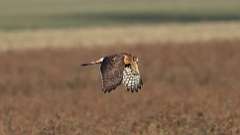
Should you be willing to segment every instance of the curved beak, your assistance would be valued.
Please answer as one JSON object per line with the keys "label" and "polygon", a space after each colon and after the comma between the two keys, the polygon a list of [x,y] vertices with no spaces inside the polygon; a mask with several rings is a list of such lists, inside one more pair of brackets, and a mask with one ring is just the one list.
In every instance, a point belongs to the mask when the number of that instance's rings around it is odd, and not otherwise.
{"label": "curved beak", "polygon": [[136,74],[140,74],[138,66],[139,65],[135,62],[134,61],[131,65],[132,68]]}

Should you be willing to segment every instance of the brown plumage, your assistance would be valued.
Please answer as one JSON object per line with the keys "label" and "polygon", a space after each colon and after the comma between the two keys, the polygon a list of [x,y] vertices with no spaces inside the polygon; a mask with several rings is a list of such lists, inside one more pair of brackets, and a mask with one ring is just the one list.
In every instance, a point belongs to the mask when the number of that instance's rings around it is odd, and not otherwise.
{"label": "brown plumage", "polygon": [[123,84],[126,88],[132,92],[138,92],[141,88],[143,84],[139,71],[138,66],[138,58],[128,53],[121,53],[119,54],[115,54],[103,57],[96,61],[93,61],[89,63],[82,64],[82,66],[85,66],[97,64],[101,64],[100,68],[102,80],[102,90],[105,92],[103,93],[110,92],[115,89],[121,84]]}

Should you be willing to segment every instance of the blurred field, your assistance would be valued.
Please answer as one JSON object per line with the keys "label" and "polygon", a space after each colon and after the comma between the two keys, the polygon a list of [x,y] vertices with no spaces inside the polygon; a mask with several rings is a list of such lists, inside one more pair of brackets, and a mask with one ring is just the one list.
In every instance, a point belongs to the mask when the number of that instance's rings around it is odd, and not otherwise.
{"label": "blurred field", "polygon": [[[190,134],[199,135],[236,135],[240,134],[240,111],[239,107],[240,103],[240,86],[239,82],[240,78],[239,64],[240,52],[239,40],[231,40],[221,41],[213,40],[206,42],[178,43],[168,43],[142,44],[118,47],[117,48],[101,47],[90,48],[80,47],[72,49],[49,49],[25,51],[13,51],[1,52],[0,57],[1,64],[0,69],[0,135],[11,135],[15,134],[22,135],[93,135],[182,135]],[[97,66],[86,68],[81,68],[80,63],[93,59],[105,54],[109,54],[120,51],[129,51],[139,56],[144,83],[143,89],[138,93],[132,93],[128,92],[121,87],[109,94],[103,94],[100,89],[101,84]]]}
{"label": "blurred field", "polygon": [[37,29],[40,28],[65,28],[99,26],[139,24],[155,24],[163,22],[187,22],[210,21],[225,21],[240,20],[240,1],[236,0],[136,0],[130,0],[132,1],[124,0],[70,0],[23,0],[19,1],[13,0],[0,0],[0,19],[1,17],[0,26],[1,30]]}
{"label": "blurred field", "polygon": [[169,23],[154,25],[137,25],[131,26],[131,25],[123,27],[121,26],[95,27],[87,28],[65,29],[60,29],[52,30],[48,29],[32,30],[10,31],[0,32],[0,51],[17,50],[35,49],[50,48],[72,48],[82,46],[89,47],[104,46],[115,47],[125,45],[129,45],[162,43],[180,43],[203,42],[208,42],[212,40],[218,40],[222,41],[227,40],[240,40],[240,23],[235,21],[231,22],[209,22],[189,23],[185,24],[173,23]]}

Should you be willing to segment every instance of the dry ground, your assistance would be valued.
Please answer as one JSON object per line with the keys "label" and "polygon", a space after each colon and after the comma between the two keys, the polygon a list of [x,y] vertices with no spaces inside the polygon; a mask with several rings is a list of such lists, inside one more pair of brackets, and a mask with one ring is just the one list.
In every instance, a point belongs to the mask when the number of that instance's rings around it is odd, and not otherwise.
{"label": "dry ground", "polygon": [[[155,43],[150,46],[142,44],[133,47],[106,48],[85,48],[63,49],[49,49],[30,51],[8,51],[0,53],[0,59],[1,63],[0,70],[0,135],[7,135],[105,135],[196,135],[236,135],[240,134],[240,82],[240,72],[239,68],[240,64],[240,41],[236,40],[214,41],[215,40],[203,43],[199,42],[181,44],[173,44]],[[134,93],[128,92],[121,87],[109,94],[103,94],[100,89],[101,84],[97,66],[86,68],[80,67],[80,63],[96,58],[104,54],[114,53],[120,51],[127,51],[132,52],[140,57],[141,70],[143,74],[144,86],[142,90],[138,93]]]}

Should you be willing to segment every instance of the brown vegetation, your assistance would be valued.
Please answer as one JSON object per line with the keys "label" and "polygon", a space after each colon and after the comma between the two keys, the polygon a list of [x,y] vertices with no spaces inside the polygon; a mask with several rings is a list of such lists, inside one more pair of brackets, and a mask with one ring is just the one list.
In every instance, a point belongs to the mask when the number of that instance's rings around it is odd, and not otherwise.
{"label": "brown vegetation", "polygon": [[[110,48],[106,47],[92,48],[57,49],[53,50],[49,49],[30,51],[16,51],[1,52],[0,57],[1,64],[0,69],[0,135],[7,135],[107,135],[128,135],[132,134],[137,135],[214,135],[236,135],[240,134],[240,90],[240,72],[239,68],[240,64],[240,50],[239,41],[212,41],[205,43],[198,42],[183,44],[161,44],[143,45],[139,44],[134,47],[120,47]],[[109,94],[105,94],[100,90],[101,84],[97,66],[86,68],[79,67],[81,63],[94,59],[102,55],[120,51],[127,51],[132,52],[140,57],[141,70],[143,75],[144,85],[143,89],[138,93],[127,92],[122,86]]]}

